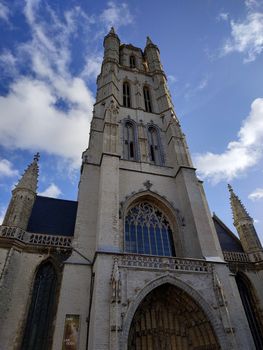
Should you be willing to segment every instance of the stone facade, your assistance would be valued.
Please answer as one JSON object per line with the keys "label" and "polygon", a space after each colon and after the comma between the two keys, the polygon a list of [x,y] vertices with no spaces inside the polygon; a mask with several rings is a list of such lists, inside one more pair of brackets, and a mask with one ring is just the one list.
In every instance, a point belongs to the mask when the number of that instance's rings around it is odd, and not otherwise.
{"label": "stone facade", "polygon": [[[244,251],[240,252],[231,251],[223,252],[208,206],[201,182],[197,179],[183,132],[173,107],[164,72],[160,60],[158,47],[148,38],[144,51],[131,45],[122,44],[112,28],[104,40],[104,58],[97,82],[97,94],[91,126],[89,148],[83,152],[75,227],[71,235],[60,232],[32,232],[27,228],[33,214],[38,171],[36,158],[26,171],[13,194],[0,234],[1,292],[0,348],[4,350],[25,349],[23,339],[34,299],[36,272],[47,260],[54,265],[58,278],[56,284],[52,318],[45,333],[48,339],[45,349],[113,350],[164,349],[259,349],[243,304],[235,275],[242,274],[247,280],[260,333],[262,329],[262,248],[248,218],[244,219],[249,228],[242,226],[236,213],[238,205],[232,205],[236,224]],[[164,253],[167,242],[164,238],[158,244],[156,228],[154,229],[156,252],[146,253],[146,241],[139,242],[139,232],[136,227],[136,241],[131,242],[128,250],[127,216],[140,202],[155,212],[155,221],[162,215],[176,254],[157,254],[160,244]],[[153,300],[149,305],[144,303],[146,299],[161,298],[158,302],[162,305],[162,296],[154,292],[166,287],[173,297],[176,312],[165,314],[166,320],[159,321]],[[68,344],[65,321],[71,314],[79,321],[75,328],[79,345]],[[145,325],[134,326],[142,314],[139,308],[145,304]],[[17,196],[18,191],[23,191],[28,197],[29,206],[20,205],[24,197]],[[257,243],[255,260],[247,243],[252,241]],[[21,223],[9,213],[18,212]],[[150,246],[153,238],[148,238]]]}

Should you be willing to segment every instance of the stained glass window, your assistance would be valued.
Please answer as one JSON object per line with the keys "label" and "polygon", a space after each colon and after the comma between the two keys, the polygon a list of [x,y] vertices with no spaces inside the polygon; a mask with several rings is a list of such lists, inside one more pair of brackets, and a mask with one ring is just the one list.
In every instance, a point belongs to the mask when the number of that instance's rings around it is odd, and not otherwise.
{"label": "stained glass window", "polygon": [[175,253],[172,236],[172,232],[170,224],[163,212],[157,207],[151,203],[146,201],[143,201],[132,207],[128,212],[125,219],[125,251],[129,253],[147,254],[151,255],[168,256],[175,256]]}
{"label": "stained glass window", "polygon": [[28,314],[21,350],[46,350],[50,348],[51,336],[51,328],[54,315],[55,298],[56,292],[57,276],[53,266],[49,261],[40,267],[36,275],[32,294],[31,303]]}

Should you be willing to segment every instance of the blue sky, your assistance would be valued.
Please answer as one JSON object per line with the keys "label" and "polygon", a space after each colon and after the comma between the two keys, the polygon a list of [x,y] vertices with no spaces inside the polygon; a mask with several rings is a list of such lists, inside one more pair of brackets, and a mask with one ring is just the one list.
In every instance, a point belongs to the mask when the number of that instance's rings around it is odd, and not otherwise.
{"label": "blue sky", "polygon": [[10,198],[10,192],[37,150],[41,153],[39,187],[39,193],[60,198],[76,199],[81,153],[88,146],[89,128],[96,89],[95,83],[103,53],[103,38],[111,26],[115,26],[121,41],[143,48],[148,34],[160,48],[162,61],[166,73],[176,112],[186,136],[199,177],[203,180],[210,208],[232,229],[232,217],[226,183],[231,183],[235,191],[239,195],[255,222],[258,233],[263,238],[263,87],[263,2],[255,0],[240,1],[236,0],[186,0],[146,1],[132,0],[125,2],[116,1],[58,0],[47,1],[39,0],[0,0],[0,28],[1,32],[0,53],[0,214],[2,218]]}

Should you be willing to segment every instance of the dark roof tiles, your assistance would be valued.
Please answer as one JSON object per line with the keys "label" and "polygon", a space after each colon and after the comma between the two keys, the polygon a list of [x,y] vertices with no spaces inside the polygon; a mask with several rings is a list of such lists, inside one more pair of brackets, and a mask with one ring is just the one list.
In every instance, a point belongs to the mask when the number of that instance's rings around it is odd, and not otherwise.
{"label": "dark roof tiles", "polygon": [[74,232],[78,202],[74,201],[58,199],[51,198],[47,197],[37,196],[35,201],[29,221],[27,229],[30,232],[54,235],[73,236]]}

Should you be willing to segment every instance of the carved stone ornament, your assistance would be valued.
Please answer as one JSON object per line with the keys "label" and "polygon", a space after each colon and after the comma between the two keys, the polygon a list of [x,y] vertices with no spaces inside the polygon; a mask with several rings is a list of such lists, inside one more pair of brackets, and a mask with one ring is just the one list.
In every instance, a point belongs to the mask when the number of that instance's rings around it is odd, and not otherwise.
{"label": "carved stone ornament", "polygon": [[121,300],[121,278],[119,269],[118,264],[118,259],[115,258],[114,260],[112,276],[111,280],[112,288],[112,302],[117,302],[118,304]]}
{"label": "carved stone ornament", "polygon": [[150,190],[153,185],[150,181],[151,180],[148,180],[143,183],[143,184],[146,188],[146,189],[150,191]]}
{"label": "carved stone ornament", "polygon": [[119,108],[117,104],[113,99],[112,101],[111,99],[110,104],[108,108],[108,110],[114,114],[118,114],[119,112]]}

